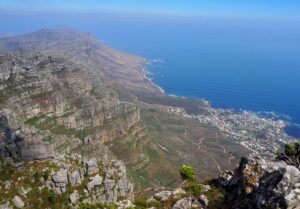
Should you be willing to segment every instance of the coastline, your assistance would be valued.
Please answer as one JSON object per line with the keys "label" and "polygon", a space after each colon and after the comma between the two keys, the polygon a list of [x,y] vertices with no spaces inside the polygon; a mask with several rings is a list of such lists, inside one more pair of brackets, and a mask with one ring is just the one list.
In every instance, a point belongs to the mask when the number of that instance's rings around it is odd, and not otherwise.
{"label": "coastline", "polygon": [[[172,94],[168,94],[165,90],[153,81],[154,79],[149,78],[148,76],[154,74],[146,68],[147,66],[153,64],[148,62],[143,70],[148,81],[152,83],[155,87],[159,89],[162,94],[177,98],[183,98],[189,100],[200,100],[209,105],[210,109],[208,114],[189,114],[184,108],[173,106],[169,106],[169,112],[184,117],[195,119],[204,124],[216,127],[228,137],[252,151],[253,155],[259,154],[261,156],[267,158],[274,156],[277,149],[287,143],[299,141],[300,139],[294,136],[289,134],[286,130],[292,123],[279,117],[275,112],[271,112],[269,118],[266,112],[262,112],[260,111],[256,112],[248,110],[239,110],[220,108],[214,107],[213,104],[203,98],[194,98]],[[262,113],[266,114],[264,117]],[[234,122],[227,122],[232,121]]]}
{"label": "coastline", "polygon": [[151,60],[144,58],[143,57],[142,63],[140,68],[144,75],[143,77],[144,77],[143,79],[147,80],[150,84],[154,86],[161,94],[166,94],[165,90],[160,86],[154,82],[152,78],[151,78],[148,76],[154,74],[148,70],[147,67],[147,66],[152,64]]}

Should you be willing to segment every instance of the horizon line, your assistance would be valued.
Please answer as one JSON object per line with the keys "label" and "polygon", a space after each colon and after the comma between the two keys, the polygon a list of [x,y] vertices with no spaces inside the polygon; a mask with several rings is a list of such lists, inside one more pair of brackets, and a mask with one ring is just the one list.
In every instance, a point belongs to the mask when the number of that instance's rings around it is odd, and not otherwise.
{"label": "horizon line", "polygon": [[276,15],[260,15],[258,14],[254,15],[243,13],[236,13],[234,14],[226,12],[221,13],[215,12],[174,12],[176,11],[170,12],[165,12],[160,11],[156,12],[148,11],[144,11],[138,12],[134,11],[120,10],[121,11],[113,10],[109,11],[105,10],[75,10],[53,9],[34,9],[30,10],[26,9],[5,9],[0,7],[1,16],[4,12],[7,15],[14,15],[13,13],[17,13],[16,15],[21,15],[38,13],[49,14],[53,13],[60,14],[78,14],[101,15],[109,15],[128,16],[151,17],[156,18],[161,17],[194,18],[222,18],[233,19],[231,18],[240,19],[244,19],[275,20],[281,20],[286,21],[284,20],[296,21],[300,21],[300,16]]}

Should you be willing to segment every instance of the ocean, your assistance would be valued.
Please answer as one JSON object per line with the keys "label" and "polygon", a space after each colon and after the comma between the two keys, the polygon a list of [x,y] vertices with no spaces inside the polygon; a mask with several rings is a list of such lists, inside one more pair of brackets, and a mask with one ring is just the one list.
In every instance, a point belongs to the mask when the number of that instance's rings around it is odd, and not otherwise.
{"label": "ocean", "polygon": [[[274,113],[295,124],[300,124],[300,22],[293,20],[278,20],[235,18],[178,17],[162,16],[155,17],[106,14],[102,15],[92,14],[33,14],[9,14],[1,13],[0,19],[9,21],[0,23],[0,33],[7,33],[18,34],[28,32],[47,27],[70,27],[89,32],[100,40],[111,46],[128,52],[137,54],[152,60],[152,64],[147,67],[154,81],[164,89],[166,93],[196,98],[203,98],[209,101],[214,107],[240,109],[258,112],[259,111]],[[291,135],[300,138],[300,128],[296,125],[287,128],[287,132]]]}

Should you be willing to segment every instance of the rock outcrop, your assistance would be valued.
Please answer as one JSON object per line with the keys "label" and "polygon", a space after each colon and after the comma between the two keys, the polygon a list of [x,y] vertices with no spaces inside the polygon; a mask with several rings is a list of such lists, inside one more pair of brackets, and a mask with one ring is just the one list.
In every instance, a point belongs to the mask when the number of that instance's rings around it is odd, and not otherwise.
{"label": "rock outcrop", "polygon": [[[28,192],[45,192],[53,202],[56,195],[67,195],[71,204],[77,205],[83,202],[110,202],[115,203],[120,199],[132,200],[133,196],[133,184],[128,180],[124,163],[116,159],[103,143],[127,134],[132,127],[140,120],[139,108],[134,104],[120,101],[113,89],[107,87],[99,76],[95,76],[89,69],[78,62],[68,60],[64,58],[52,56],[46,56],[37,52],[28,51],[14,53],[0,52],[0,161],[0,171],[6,172],[4,167],[9,165],[17,172],[28,172],[29,182],[38,187]],[[31,206],[30,198],[35,198],[21,190],[21,197],[13,196],[9,198],[5,196],[5,200],[18,207],[24,207],[21,201],[25,200],[26,205]],[[19,187],[27,186],[23,181],[23,177],[18,177],[18,182],[5,181],[0,184],[0,190],[4,189],[7,192],[14,189],[18,191]],[[35,167],[30,165],[30,161],[41,161],[42,166],[49,163],[53,166],[42,171]],[[44,174],[43,181],[39,182],[40,177],[45,170],[50,173]]]}
{"label": "rock outcrop", "polygon": [[[6,161],[2,163],[0,160],[0,178],[13,178],[17,179],[15,182],[8,180],[4,182],[0,182],[0,187],[1,191],[0,195],[2,204],[0,208],[8,208],[13,205],[18,208],[29,208],[38,207],[34,204],[39,201],[45,201],[40,197],[46,197],[50,199],[50,203],[58,197],[65,205],[77,207],[84,203],[90,204],[97,203],[104,203],[116,204],[121,200],[133,201],[133,185],[127,177],[126,170],[123,162],[115,159],[87,159],[79,155],[76,154],[72,155],[58,155],[52,160],[36,162],[35,165],[42,170],[37,172],[36,168],[30,166],[31,162],[27,163],[27,165],[17,170],[14,170],[14,163]],[[86,161],[95,161],[98,172],[89,173],[89,165],[95,168],[95,165],[85,164]],[[2,177],[5,172],[10,172],[10,176]],[[122,202],[121,205],[126,203]]]}
{"label": "rock outcrop", "polygon": [[[85,197],[83,201],[86,202],[111,202],[115,203],[119,199],[125,199],[132,200],[133,196],[133,186],[128,179],[126,173],[125,167],[123,163],[118,160],[104,161],[99,161],[95,158],[81,162],[81,158],[78,154],[74,156],[72,156],[71,161],[60,159],[59,163],[62,167],[56,172],[52,175],[50,180],[45,183],[58,194],[64,194],[67,190],[66,188],[69,184],[71,187],[82,186],[83,185],[85,189],[81,193],[75,190],[70,196],[70,201],[72,202],[77,201],[77,199]],[[94,162],[85,166],[85,161]],[[90,172],[90,165],[92,167],[94,172]],[[75,166],[73,162],[77,162]],[[83,166],[77,166],[81,164]],[[97,170],[94,168],[97,167]]]}
{"label": "rock outcrop", "polygon": [[243,158],[240,163],[239,167],[233,172],[226,172],[216,180],[224,192],[227,204],[230,205],[230,209],[267,209],[271,208],[290,209],[300,208],[300,172],[296,167],[289,165],[282,161],[267,161],[259,159],[252,159]]}
{"label": "rock outcrop", "polygon": [[48,143],[41,141],[34,140],[30,141],[22,141],[17,143],[20,159],[25,161],[40,160],[49,159],[54,158],[54,151],[53,146]]}
{"label": "rock outcrop", "polygon": [[40,160],[53,158],[54,154],[54,150],[61,152],[69,153],[78,146],[82,146],[82,141],[86,145],[95,140],[102,143],[127,134],[128,130],[136,124],[140,120],[139,111],[136,105],[124,102],[120,102],[113,91],[109,89],[97,78],[89,74],[85,67],[78,64],[59,57],[48,57],[38,53],[29,51],[21,53],[0,53],[0,94],[1,98],[0,105],[0,155],[4,157],[9,156],[23,160]]}

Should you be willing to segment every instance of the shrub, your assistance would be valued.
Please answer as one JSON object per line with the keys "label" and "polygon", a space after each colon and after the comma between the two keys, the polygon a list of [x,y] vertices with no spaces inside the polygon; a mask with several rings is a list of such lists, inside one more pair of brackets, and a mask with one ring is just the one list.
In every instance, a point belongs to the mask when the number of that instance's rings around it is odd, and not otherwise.
{"label": "shrub", "polygon": [[293,155],[294,151],[294,148],[293,144],[286,144],[285,147],[285,153],[290,156]]}
{"label": "shrub", "polygon": [[39,171],[36,171],[34,175],[34,181],[37,183],[41,182],[40,181],[40,177],[41,179],[42,175]]}
{"label": "shrub", "polygon": [[46,182],[49,178],[49,170],[48,169],[44,171],[43,177]]}
{"label": "shrub", "polygon": [[196,175],[195,174],[194,169],[190,166],[184,165],[183,164],[179,170],[180,174],[182,179],[185,180],[191,181],[195,180]]}
{"label": "shrub", "polygon": [[286,144],[285,143],[284,149],[277,157],[277,159],[285,161],[287,164],[292,165],[298,168],[300,167],[300,142],[292,142],[294,143]]}
{"label": "shrub", "polygon": [[189,186],[188,190],[192,192],[194,194],[192,195],[199,196],[201,193],[201,184],[193,184]]}
{"label": "shrub", "polygon": [[48,197],[48,200],[50,204],[55,204],[56,200],[56,194],[54,193],[50,193]]}

